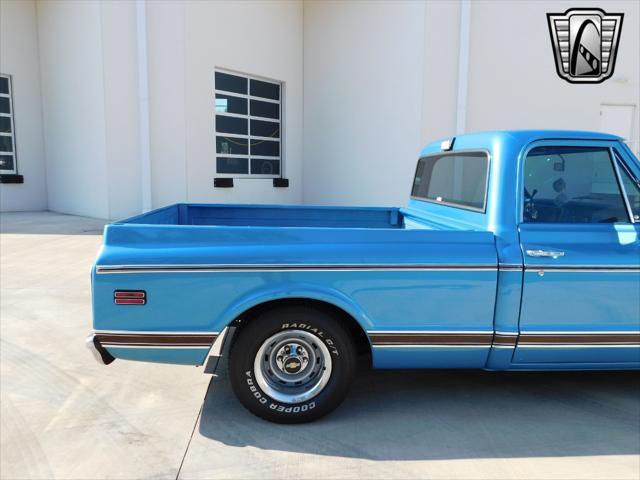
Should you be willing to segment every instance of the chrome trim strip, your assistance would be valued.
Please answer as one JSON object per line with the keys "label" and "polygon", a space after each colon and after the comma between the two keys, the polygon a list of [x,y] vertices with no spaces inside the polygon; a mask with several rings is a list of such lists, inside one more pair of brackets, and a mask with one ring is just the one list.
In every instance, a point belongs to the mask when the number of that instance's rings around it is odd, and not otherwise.
{"label": "chrome trim strip", "polygon": [[101,343],[101,345],[111,347],[125,346],[131,348],[139,347],[144,348],[148,348],[161,347],[168,346],[178,348],[203,348],[210,349],[210,344],[200,343],[181,343],[177,342],[173,343],[165,343],[143,342],[114,342],[106,341]]}
{"label": "chrome trim strip", "polygon": [[640,333],[629,332],[617,333],[603,331],[599,332],[560,333],[558,332],[536,333],[525,333],[521,334],[518,340],[518,346],[523,347],[534,346],[539,347],[550,346],[554,347],[558,346],[562,347],[583,346],[610,346],[633,345],[640,344]]}
{"label": "chrome trim strip", "polygon": [[119,334],[142,335],[201,335],[205,336],[218,335],[220,332],[212,331],[168,331],[150,331],[128,330],[93,330],[94,334]]}
{"label": "chrome trim strip", "polygon": [[91,335],[85,339],[85,345],[89,350],[96,361],[97,363],[101,364],[105,364],[103,360],[94,343],[94,337],[95,336]]}
{"label": "chrome trim strip", "polygon": [[96,361],[100,364],[104,365],[108,365],[115,360],[111,354],[99,343],[94,334],[90,334],[85,340],[85,345],[91,352]]}
{"label": "chrome trim strip", "polygon": [[545,272],[580,273],[584,272],[597,273],[640,273],[640,266],[593,266],[571,265],[564,266],[552,265],[525,265],[525,272],[537,272],[541,270]]}
{"label": "chrome trim strip", "polygon": [[222,355],[222,349],[224,345],[227,334],[229,330],[229,327],[225,327],[216,338],[212,345],[208,354],[208,356],[218,356],[218,357]]}
{"label": "chrome trim strip", "polygon": [[528,335],[612,335],[618,334],[627,335],[639,335],[640,331],[591,331],[533,331],[511,332],[484,330],[367,330],[366,334],[383,334],[387,333],[392,334],[476,334],[492,334],[509,336]]}
{"label": "chrome trim strip", "polygon": [[395,333],[386,332],[368,335],[372,346],[393,345],[427,345],[431,346],[436,345],[450,346],[463,345],[481,346],[488,347],[492,344],[494,334],[491,332],[486,332],[472,334],[464,332],[444,333],[440,331],[431,333],[426,332],[414,333],[401,332]]}
{"label": "chrome trim strip", "polygon": [[513,264],[499,264],[498,268],[500,272],[501,271],[521,271],[525,268],[524,267],[523,265]]}
{"label": "chrome trim strip", "polygon": [[[496,345],[484,344],[448,345],[403,344],[374,344],[371,348],[486,348],[490,347],[493,348],[512,349],[516,348],[516,345]],[[517,348],[551,348],[555,349],[562,348],[640,348],[640,344],[583,344],[579,345],[571,344],[525,344],[527,345],[518,344]]]}
{"label": "chrome trim strip", "polygon": [[197,347],[201,348],[210,349],[216,338],[213,334],[204,335],[200,333],[194,335],[166,333],[158,334],[149,334],[148,332],[135,334],[130,332],[116,334],[102,333],[98,333],[94,335],[101,345],[112,348],[122,346],[132,348],[138,347],[143,348],[161,348],[165,346],[179,348]]}
{"label": "chrome trim strip", "polygon": [[198,346],[190,346],[160,345],[138,345],[116,344],[109,344],[105,343],[101,344],[106,348],[115,349],[113,348],[132,349],[196,349],[207,350],[210,348],[208,345]]}
{"label": "chrome trim strip", "polygon": [[374,344],[371,348],[421,348],[419,349],[426,348],[481,348],[485,349],[491,346],[489,344],[463,344],[465,345],[455,344],[448,345],[440,344],[378,344]]}
{"label": "chrome trim strip", "polygon": [[640,333],[627,331],[621,332],[583,332],[513,332],[459,331],[367,331],[373,348],[390,348],[394,347],[405,348],[454,348],[461,347],[484,348],[506,348],[513,349],[517,347],[547,348],[567,348],[632,347],[639,346],[638,341]]}
{"label": "chrome trim strip", "polygon": [[462,335],[473,334],[481,334],[492,335],[494,332],[491,330],[369,330],[366,332],[368,335],[375,334],[416,334],[421,335],[444,334],[458,334]]}
{"label": "chrome trim strip", "polygon": [[[494,348],[512,349],[516,348],[516,345],[491,345],[487,344],[461,345],[436,345],[414,344],[380,344],[376,345],[372,345],[372,348],[485,348],[489,347]],[[571,344],[525,344],[527,345],[518,344],[517,348],[551,348],[555,349],[562,348],[640,348],[640,344],[583,344],[579,345]]]}
{"label": "chrome trim strip", "polygon": [[520,332],[520,335],[600,335],[598,336],[607,335],[640,335],[640,330],[636,331],[612,331],[606,330],[608,331],[526,331]]}
{"label": "chrome trim strip", "polygon": [[515,332],[495,332],[493,336],[493,340],[492,347],[503,348],[515,348],[519,337],[519,334]]}
{"label": "chrome trim strip", "polygon": [[517,348],[551,348],[555,349],[560,348],[640,348],[640,344],[626,344],[622,343],[616,344],[601,344],[603,343],[595,344],[540,344],[525,344],[519,343]]}
{"label": "chrome trim strip", "polygon": [[341,264],[329,265],[305,265],[293,264],[279,265],[272,265],[100,265],[95,267],[96,274],[135,273],[184,273],[207,272],[229,272],[233,273],[262,271],[260,272],[313,271],[497,271],[497,265],[481,264],[473,264],[465,265],[461,264],[441,265],[359,265]]}
{"label": "chrome trim strip", "polygon": [[619,188],[621,192],[627,213],[629,218],[629,222],[632,224],[636,223],[632,208],[626,190],[624,183],[621,176],[619,162],[616,153],[612,146],[610,149],[610,156],[614,169]]}

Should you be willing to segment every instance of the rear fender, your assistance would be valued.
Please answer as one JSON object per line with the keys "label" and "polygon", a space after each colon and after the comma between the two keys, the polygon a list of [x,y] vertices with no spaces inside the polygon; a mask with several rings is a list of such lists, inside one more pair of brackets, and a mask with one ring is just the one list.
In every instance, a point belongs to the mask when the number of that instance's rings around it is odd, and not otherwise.
{"label": "rear fender", "polygon": [[373,322],[362,308],[341,292],[337,290],[312,284],[281,284],[251,291],[238,299],[217,318],[212,329],[216,331],[221,331],[235,320],[252,308],[271,301],[289,299],[308,299],[327,303],[341,309],[353,317],[365,332],[373,327]]}

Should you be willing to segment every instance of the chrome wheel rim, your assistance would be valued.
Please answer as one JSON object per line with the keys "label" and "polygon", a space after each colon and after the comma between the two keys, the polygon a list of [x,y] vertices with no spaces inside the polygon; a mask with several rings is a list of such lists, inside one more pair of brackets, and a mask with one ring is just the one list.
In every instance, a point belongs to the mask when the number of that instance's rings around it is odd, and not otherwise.
{"label": "chrome wheel rim", "polygon": [[257,384],[268,396],[280,402],[290,404],[303,402],[311,399],[316,396],[324,389],[331,375],[332,367],[330,352],[324,343],[317,337],[302,330],[292,329],[277,333],[263,342],[256,355],[254,362],[254,373]]}

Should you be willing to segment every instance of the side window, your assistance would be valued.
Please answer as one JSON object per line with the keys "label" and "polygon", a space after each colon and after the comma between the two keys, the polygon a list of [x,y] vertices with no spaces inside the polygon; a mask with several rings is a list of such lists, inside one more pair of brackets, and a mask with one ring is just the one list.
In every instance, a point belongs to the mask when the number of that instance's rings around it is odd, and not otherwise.
{"label": "side window", "polygon": [[13,118],[12,91],[11,77],[0,74],[0,174],[13,174],[17,173],[16,160],[15,137],[15,132]]}
{"label": "side window", "polygon": [[602,223],[629,222],[628,215],[616,176],[609,149],[605,147],[544,146],[535,148],[530,151],[525,160],[524,223]]}
{"label": "side window", "polygon": [[628,169],[620,159],[618,159],[619,169],[621,178],[627,198],[629,202],[634,219],[636,222],[640,221],[640,182],[634,178],[632,176]]}

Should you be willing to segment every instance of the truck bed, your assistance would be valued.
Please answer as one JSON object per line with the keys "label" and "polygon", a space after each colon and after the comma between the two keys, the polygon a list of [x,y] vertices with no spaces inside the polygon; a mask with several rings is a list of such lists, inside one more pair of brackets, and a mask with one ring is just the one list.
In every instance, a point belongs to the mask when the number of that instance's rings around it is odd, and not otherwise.
{"label": "truck bed", "polygon": [[175,204],[118,222],[118,224],[231,226],[346,228],[395,229],[403,228],[403,217],[399,208],[339,207],[307,206],[237,205],[197,204]]}
{"label": "truck bed", "polygon": [[478,264],[495,263],[494,235],[487,231],[474,231],[470,226],[433,224],[423,217],[415,217],[411,209],[348,207],[190,204],[175,204],[108,225],[105,230],[104,245],[96,263],[104,267],[111,265],[169,265],[192,264],[226,265],[287,264],[323,264],[346,265],[355,263],[373,265],[396,264]]}
{"label": "truck bed", "polygon": [[[94,328],[100,332],[219,332],[250,308],[263,303],[290,298],[323,302],[347,312],[367,331],[419,330],[428,317],[431,329],[438,331],[470,331],[491,336],[497,277],[497,255],[493,233],[459,225],[448,227],[431,223],[415,209],[294,206],[237,206],[178,204],[106,226],[103,245],[93,270]],[[488,344],[472,348],[430,349],[419,347],[408,361],[405,348],[378,348],[373,355],[374,366],[387,368],[450,365],[467,368],[485,365],[489,349]],[[111,348],[113,357],[175,363],[202,364],[209,348]],[[113,301],[115,291],[143,291],[147,302],[144,308],[124,308]]]}

